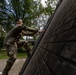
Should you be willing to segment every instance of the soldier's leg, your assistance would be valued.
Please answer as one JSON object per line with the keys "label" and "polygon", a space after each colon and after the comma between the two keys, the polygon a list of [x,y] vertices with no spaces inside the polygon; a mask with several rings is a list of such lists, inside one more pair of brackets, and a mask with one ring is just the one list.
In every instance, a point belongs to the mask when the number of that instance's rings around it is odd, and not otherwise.
{"label": "soldier's leg", "polygon": [[7,48],[7,54],[9,57],[9,59],[8,59],[4,70],[3,71],[2,75],[8,75],[8,73],[10,70],[16,59],[17,55],[17,49],[16,45],[10,45],[12,46],[7,46],[6,50]]}
{"label": "soldier's leg", "polygon": [[8,75],[9,72],[16,59],[14,58],[9,58],[7,61],[5,68],[3,71],[2,75]]}
{"label": "soldier's leg", "polygon": [[20,41],[19,43],[18,41],[18,47],[24,46],[25,50],[26,48],[26,52],[27,54],[29,58],[31,49],[28,42],[24,41]]}

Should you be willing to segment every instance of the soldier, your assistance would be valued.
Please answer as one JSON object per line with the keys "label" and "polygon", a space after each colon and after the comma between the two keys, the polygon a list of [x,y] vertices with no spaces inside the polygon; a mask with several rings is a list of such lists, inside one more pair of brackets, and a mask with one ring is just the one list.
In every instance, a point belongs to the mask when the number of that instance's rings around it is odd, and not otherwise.
{"label": "soldier", "polygon": [[[7,34],[4,40],[4,45],[6,49],[7,53],[7,54],[9,57],[9,59],[8,59],[4,70],[3,71],[2,75],[8,75],[8,73],[15,61],[17,57],[17,48],[23,46],[24,46],[25,50],[26,48],[26,52],[29,58],[30,54],[30,50],[31,50],[29,46],[28,42],[24,41],[19,41],[19,39],[20,39],[22,35],[31,36],[32,36],[38,32],[38,30],[31,28],[29,28],[25,26],[23,26],[23,21],[20,19],[19,19],[15,22],[17,23],[15,27],[10,30]],[[40,30],[40,32],[41,32],[41,31]]]}

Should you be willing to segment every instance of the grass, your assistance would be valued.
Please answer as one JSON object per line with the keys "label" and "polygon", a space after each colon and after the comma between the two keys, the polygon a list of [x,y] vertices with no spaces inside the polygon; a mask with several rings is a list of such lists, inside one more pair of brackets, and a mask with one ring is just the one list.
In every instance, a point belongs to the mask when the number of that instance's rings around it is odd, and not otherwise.
{"label": "grass", "polygon": [[26,58],[27,56],[27,54],[25,53],[18,53],[18,58]]}
{"label": "grass", "polygon": [[[5,59],[9,58],[7,55],[5,50],[0,50],[0,59]],[[21,59],[22,58],[26,58],[27,56],[28,55],[24,52],[20,52],[22,53],[18,53],[17,58]]]}

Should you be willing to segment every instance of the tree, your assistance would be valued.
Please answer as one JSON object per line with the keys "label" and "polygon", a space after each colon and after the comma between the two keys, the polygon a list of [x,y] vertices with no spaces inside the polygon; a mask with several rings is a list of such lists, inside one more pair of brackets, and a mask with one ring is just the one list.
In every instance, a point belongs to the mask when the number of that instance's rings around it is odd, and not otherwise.
{"label": "tree", "polygon": [[[9,31],[14,25],[15,24],[15,20],[16,18],[20,18],[23,19],[24,23],[25,24],[29,26],[37,27],[40,23],[39,24],[40,21],[38,21],[42,18],[44,17],[42,16],[47,16],[51,15],[51,14],[53,11],[53,9],[50,5],[51,2],[50,1],[46,2],[47,6],[46,8],[43,7],[41,3],[41,0],[36,0],[38,1],[34,0],[14,0],[16,1],[12,0],[7,0],[6,2],[6,0],[2,0],[1,3],[3,1],[3,3],[2,7],[0,7],[2,9],[1,12],[0,17],[1,15],[1,21],[2,19],[1,24],[5,30],[5,31]],[[46,21],[44,19],[42,21]],[[52,2],[54,2],[53,0]]]}

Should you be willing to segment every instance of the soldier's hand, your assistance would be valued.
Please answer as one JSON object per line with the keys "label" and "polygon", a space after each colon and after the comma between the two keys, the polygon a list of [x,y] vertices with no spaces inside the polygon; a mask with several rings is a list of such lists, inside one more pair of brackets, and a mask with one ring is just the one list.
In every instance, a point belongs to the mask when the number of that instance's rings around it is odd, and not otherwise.
{"label": "soldier's hand", "polygon": [[46,32],[45,31],[45,30],[39,30],[38,33]]}

